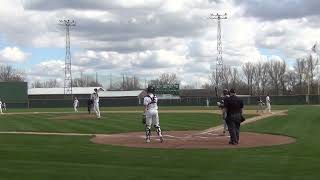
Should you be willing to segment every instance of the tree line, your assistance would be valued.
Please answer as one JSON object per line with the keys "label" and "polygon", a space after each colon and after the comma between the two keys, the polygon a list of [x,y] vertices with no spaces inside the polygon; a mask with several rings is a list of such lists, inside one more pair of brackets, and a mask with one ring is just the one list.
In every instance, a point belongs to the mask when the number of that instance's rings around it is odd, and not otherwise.
{"label": "tree line", "polygon": [[319,59],[311,55],[306,57],[297,59],[294,63],[293,68],[289,68],[286,62],[281,60],[271,60],[264,62],[260,61],[256,63],[252,62],[246,62],[240,67],[223,66],[223,76],[219,83],[217,80],[217,76],[215,72],[211,72],[209,76],[210,83],[203,85],[203,88],[211,88],[215,87],[217,83],[222,85],[222,87],[227,89],[234,88],[241,94],[256,95],[265,95],[268,93],[274,95],[284,95],[307,94],[319,94],[319,73],[317,70],[317,65],[319,65]]}

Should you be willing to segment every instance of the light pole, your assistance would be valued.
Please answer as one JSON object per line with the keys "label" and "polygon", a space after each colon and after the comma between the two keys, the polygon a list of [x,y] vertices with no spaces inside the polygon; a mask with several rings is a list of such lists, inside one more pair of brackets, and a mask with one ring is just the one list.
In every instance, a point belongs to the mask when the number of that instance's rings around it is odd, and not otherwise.
{"label": "light pole", "polygon": [[222,51],[221,28],[221,19],[227,19],[227,13],[226,13],[223,15],[216,13],[218,14],[210,14],[210,15],[209,19],[212,19],[217,20],[218,24],[217,29],[217,50],[216,67],[216,89],[219,89],[219,86],[223,84],[222,82],[223,78],[223,64]]}
{"label": "light pole", "polygon": [[59,25],[65,26],[66,30],[66,42],[65,49],[66,47],[65,58],[65,69],[64,86],[64,94],[67,95],[71,95],[72,97],[72,74],[71,69],[72,65],[71,60],[70,43],[70,36],[69,32],[70,30],[70,26],[75,26],[76,24],[74,20],[59,20]]}

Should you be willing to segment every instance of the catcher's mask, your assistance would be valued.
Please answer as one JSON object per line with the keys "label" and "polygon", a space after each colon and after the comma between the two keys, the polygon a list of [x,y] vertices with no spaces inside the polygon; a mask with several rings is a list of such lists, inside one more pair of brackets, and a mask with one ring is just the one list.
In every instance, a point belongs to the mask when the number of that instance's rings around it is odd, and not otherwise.
{"label": "catcher's mask", "polygon": [[148,86],[147,91],[149,93],[154,93],[155,91],[155,87],[153,86]]}

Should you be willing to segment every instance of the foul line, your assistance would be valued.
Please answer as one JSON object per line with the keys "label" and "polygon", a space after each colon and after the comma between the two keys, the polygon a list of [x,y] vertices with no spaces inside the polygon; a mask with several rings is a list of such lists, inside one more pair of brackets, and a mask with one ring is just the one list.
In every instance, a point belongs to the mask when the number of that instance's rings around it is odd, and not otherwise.
{"label": "foul line", "polygon": [[[284,115],[286,115],[288,111],[289,110],[280,110],[282,111],[277,111],[267,114],[265,114],[258,116],[246,119],[247,120],[242,123],[240,124],[243,125],[251,123],[267,118],[275,116]],[[213,127],[200,132],[199,134],[205,134],[210,133],[216,131],[223,130],[224,126],[225,125],[218,125],[220,126]]]}

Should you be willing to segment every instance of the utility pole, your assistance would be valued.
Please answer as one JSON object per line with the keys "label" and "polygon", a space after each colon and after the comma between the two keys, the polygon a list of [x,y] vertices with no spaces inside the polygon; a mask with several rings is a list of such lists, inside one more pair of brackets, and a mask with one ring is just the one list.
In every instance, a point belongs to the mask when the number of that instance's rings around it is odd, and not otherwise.
{"label": "utility pole", "polygon": [[70,29],[70,26],[75,26],[76,24],[74,20],[59,20],[59,25],[65,26],[66,30],[66,42],[65,49],[66,47],[65,58],[65,69],[64,86],[64,95],[71,95],[72,98],[72,73],[71,69],[72,65],[71,60],[70,43],[70,37],[69,33]]}
{"label": "utility pole", "polygon": [[[217,50],[216,67],[216,85],[217,89],[221,88],[219,87],[220,85],[222,89],[223,79],[223,64],[222,51],[221,28],[221,19],[227,19],[227,13],[226,13],[223,15],[216,13],[218,14],[210,14],[209,20],[210,19],[218,20],[216,21],[218,22],[217,29]],[[213,67],[210,68],[213,69]]]}

